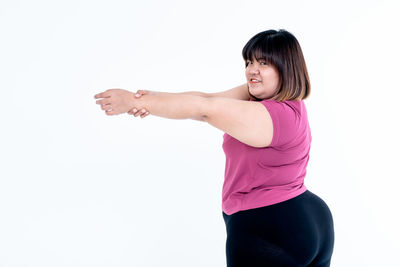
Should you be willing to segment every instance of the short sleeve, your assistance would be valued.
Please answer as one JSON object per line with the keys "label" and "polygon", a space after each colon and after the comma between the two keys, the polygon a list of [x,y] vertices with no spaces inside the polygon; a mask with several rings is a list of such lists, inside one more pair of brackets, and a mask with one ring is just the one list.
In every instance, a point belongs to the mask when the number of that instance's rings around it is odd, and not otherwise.
{"label": "short sleeve", "polygon": [[267,109],[272,119],[273,127],[273,137],[271,142],[270,147],[279,147],[289,143],[295,139],[298,135],[300,124],[300,114],[299,109],[300,105],[299,101],[285,101],[281,102],[276,100],[268,99],[260,101]]}

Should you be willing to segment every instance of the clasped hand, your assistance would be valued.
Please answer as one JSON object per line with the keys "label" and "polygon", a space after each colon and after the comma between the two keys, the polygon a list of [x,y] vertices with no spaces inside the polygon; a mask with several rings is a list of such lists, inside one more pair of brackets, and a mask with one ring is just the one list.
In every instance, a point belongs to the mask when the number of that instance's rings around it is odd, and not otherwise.
{"label": "clasped hand", "polygon": [[107,115],[116,115],[121,114],[125,112],[136,117],[139,115],[143,118],[150,114],[144,108],[140,110],[136,107],[137,103],[134,99],[140,98],[142,95],[151,93],[151,91],[145,90],[139,90],[135,93],[122,89],[109,89],[105,91],[94,96],[95,99],[100,98],[104,98],[95,102],[101,105],[101,109],[105,110]]}

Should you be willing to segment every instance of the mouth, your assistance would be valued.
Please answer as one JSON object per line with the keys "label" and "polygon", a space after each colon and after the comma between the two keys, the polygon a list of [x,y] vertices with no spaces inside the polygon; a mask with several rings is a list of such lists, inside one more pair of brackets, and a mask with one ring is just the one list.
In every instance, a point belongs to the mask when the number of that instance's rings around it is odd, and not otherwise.
{"label": "mouth", "polygon": [[252,84],[256,84],[262,82],[260,80],[256,79],[252,79],[254,78],[250,79],[249,83]]}

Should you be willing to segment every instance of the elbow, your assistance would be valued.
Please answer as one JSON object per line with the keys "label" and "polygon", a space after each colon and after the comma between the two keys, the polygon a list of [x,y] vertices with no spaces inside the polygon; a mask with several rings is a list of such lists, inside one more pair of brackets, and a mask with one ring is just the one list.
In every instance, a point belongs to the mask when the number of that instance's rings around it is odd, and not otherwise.
{"label": "elbow", "polygon": [[213,104],[213,97],[208,97],[206,98],[202,98],[201,104],[199,110],[199,117],[201,121],[207,121],[207,119],[210,113],[211,108]]}
{"label": "elbow", "polygon": [[191,118],[194,120],[201,121],[206,121],[204,116],[197,116],[199,117],[195,117]]}

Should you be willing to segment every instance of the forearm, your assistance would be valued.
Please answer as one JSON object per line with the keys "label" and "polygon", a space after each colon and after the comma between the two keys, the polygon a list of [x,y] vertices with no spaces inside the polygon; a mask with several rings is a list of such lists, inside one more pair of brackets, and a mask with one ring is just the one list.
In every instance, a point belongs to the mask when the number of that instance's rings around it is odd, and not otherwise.
{"label": "forearm", "polygon": [[172,93],[152,91],[151,94],[142,95],[139,99],[134,99],[134,106],[139,109],[145,109],[152,115],[173,119],[191,119],[200,120],[203,116],[204,105],[206,104],[206,97],[199,95],[190,93],[198,93],[196,92],[176,93]]}

